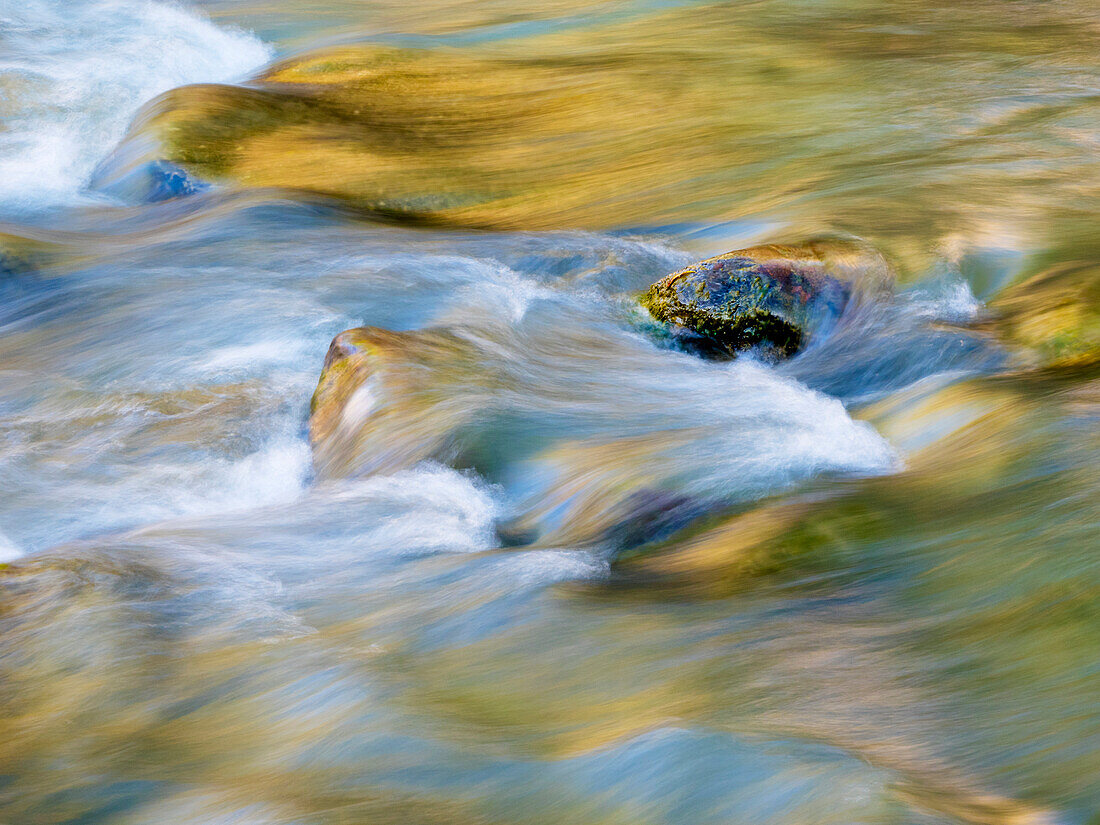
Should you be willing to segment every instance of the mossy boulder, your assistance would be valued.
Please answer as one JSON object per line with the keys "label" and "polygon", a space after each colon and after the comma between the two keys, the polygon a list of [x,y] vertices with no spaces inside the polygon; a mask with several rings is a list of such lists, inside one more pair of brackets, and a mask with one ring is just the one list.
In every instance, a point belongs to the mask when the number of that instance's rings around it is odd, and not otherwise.
{"label": "mossy boulder", "polygon": [[792,245],[766,245],[738,250],[695,263],[656,282],[640,300],[656,320],[665,324],[672,338],[683,347],[711,357],[729,357],[744,349],[759,348],[782,358],[794,354],[812,338],[833,326],[857,296],[882,291],[890,282],[888,266],[880,255],[857,241],[823,239]]}

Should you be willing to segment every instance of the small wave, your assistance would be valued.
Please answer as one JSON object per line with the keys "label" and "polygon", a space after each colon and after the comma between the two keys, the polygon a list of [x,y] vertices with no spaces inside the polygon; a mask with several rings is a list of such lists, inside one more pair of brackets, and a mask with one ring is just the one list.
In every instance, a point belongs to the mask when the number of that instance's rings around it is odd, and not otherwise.
{"label": "small wave", "polygon": [[[140,524],[180,518],[218,515],[246,511],[267,506],[286,505],[300,498],[307,486],[311,469],[310,449],[303,439],[288,432],[274,435],[267,443],[241,457],[166,455],[161,459],[109,465],[106,472],[92,474],[75,467],[69,471],[73,476],[62,491],[54,488],[57,480],[39,465],[34,465],[41,478],[30,490],[21,490],[23,500],[31,499],[36,489],[41,491],[34,503],[23,505],[33,515],[24,526],[10,525],[17,541],[30,551],[86,536],[133,528]],[[0,562],[20,554],[16,546],[5,544],[5,537],[0,534]],[[87,443],[93,444],[103,435],[92,433]],[[0,455],[0,467],[10,457]]]}
{"label": "small wave", "polygon": [[442,465],[426,462],[414,468],[391,475],[341,482],[322,490],[317,496],[318,500],[344,507],[383,504],[389,511],[396,510],[408,513],[408,518],[381,518],[371,531],[377,544],[398,555],[404,552],[400,548],[414,547],[417,555],[430,550],[434,552],[479,552],[495,546],[495,523],[500,514],[500,505],[487,485],[476,478]]}
{"label": "small wave", "polygon": [[77,201],[97,162],[118,142],[138,108],[147,100],[174,87],[199,82],[221,82],[239,79],[270,60],[272,49],[249,33],[220,28],[192,11],[153,0],[0,0],[0,116],[6,128],[0,134],[0,206],[24,212]]}
{"label": "small wave", "polygon": [[490,264],[479,267],[484,271],[483,277],[470,282],[457,291],[453,304],[439,320],[444,323],[461,323],[465,315],[483,316],[482,307],[496,305],[503,319],[510,324],[519,324],[534,301],[551,297],[555,295],[553,290],[521,275],[508,267]]}
{"label": "small wave", "polygon": [[117,526],[176,517],[229,513],[271,505],[285,504],[297,499],[305,489],[310,471],[310,451],[305,441],[287,434],[275,437],[263,447],[240,458],[208,459],[199,463],[179,462],[147,465],[127,475],[119,489],[100,491],[104,495],[102,519]]}
{"label": "small wave", "polygon": [[607,578],[610,570],[609,562],[597,554],[585,551],[558,549],[553,550],[541,549],[514,553],[506,557],[505,572],[516,579],[520,585],[530,587],[540,587],[560,582],[583,580],[598,580]]}
{"label": "small wave", "polygon": [[973,293],[968,283],[962,280],[940,282],[922,291],[917,291],[912,294],[913,308],[918,317],[951,323],[966,323],[972,321],[980,315],[983,304]]}
{"label": "small wave", "polygon": [[[303,440],[286,438],[275,441],[264,448],[237,461],[224,465],[216,476],[212,488],[219,502],[227,492],[232,503],[215,505],[217,510],[243,509],[261,505],[285,502],[297,498],[305,486],[310,464],[310,452],[307,444]],[[215,496],[198,503],[200,509],[210,511]]]}
{"label": "small wave", "polygon": [[22,551],[9,539],[0,531],[0,563],[9,562],[23,555]]}

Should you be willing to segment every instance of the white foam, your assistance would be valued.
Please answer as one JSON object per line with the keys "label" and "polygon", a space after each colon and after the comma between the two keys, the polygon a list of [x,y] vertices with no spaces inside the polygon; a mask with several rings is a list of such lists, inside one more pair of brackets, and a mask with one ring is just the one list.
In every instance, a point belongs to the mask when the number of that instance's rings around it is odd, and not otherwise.
{"label": "white foam", "polygon": [[[213,348],[199,357],[181,364],[181,370],[200,381],[209,382],[244,380],[258,376],[284,375],[302,370],[302,365],[309,365],[307,386],[316,378],[312,369],[317,358],[318,347],[324,347],[327,343],[322,335],[316,338],[296,335],[274,335],[250,343],[234,344]],[[254,337],[243,314],[236,327],[242,336]],[[288,391],[297,392],[302,389],[302,382],[296,374],[294,380],[289,382]],[[270,319],[269,323],[274,325],[283,319]],[[301,305],[308,310],[310,306],[302,300]]]}
{"label": "white foam", "polygon": [[582,580],[595,580],[608,578],[610,571],[609,561],[593,553],[582,550],[543,550],[517,551],[505,557],[504,567],[508,574],[517,579],[519,584],[529,587],[539,587],[559,582]]}
{"label": "white foam", "polygon": [[919,317],[953,323],[964,323],[974,320],[981,312],[983,305],[981,301],[975,297],[968,283],[962,280],[955,280],[940,283],[929,289],[912,293],[913,307]]}
{"label": "white foam", "polygon": [[9,562],[24,555],[21,550],[0,531],[0,563]]}
{"label": "white foam", "polygon": [[248,33],[220,28],[190,9],[154,0],[0,0],[0,121],[0,206],[8,209],[33,210],[78,200],[97,162],[120,140],[137,109],[151,98],[174,87],[199,82],[226,82],[242,79],[271,59],[272,49]]}
{"label": "white foam", "polygon": [[198,463],[169,463],[145,466],[128,477],[128,483],[140,488],[128,491],[115,489],[105,503],[110,515],[122,521],[150,521],[185,515],[204,515],[235,512],[264,506],[288,503],[300,497],[308,480],[312,458],[307,444],[303,439],[286,435],[275,438],[258,450],[237,459],[208,459]]}
{"label": "white foam", "polygon": [[490,487],[474,477],[441,465],[425,462],[412,469],[389,475],[342,482],[321,492],[327,500],[350,504],[368,501],[383,505],[388,512],[403,511],[413,514],[413,518],[383,518],[372,527],[373,541],[400,555],[402,547],[414,546],[420,552],[430,547],[442,552],[479,552],[495,546],[494,524],[500,513],[500,506]]}
{"label": "white foam", "polygon": [[552,290],[526,278],[506,267],[500,267],[495,270],[496,283],[477,282],[468,288],[475,300],[495,299],[501,303],[513,323],[522,321],[533,301],[550,297],[555,294]]}
{"label": "white foam", "polygon": [[[852,418],[841,401],[813,390],[749,358],[741,358],[724,368],[736,383],[736,392],[718,396],[716,401],[708,402],[713,417],[728,420],[730,425],[722,439],[726,447],[704,464],[719,478],[751,495],[757,495],[821,473],[840,473],[875,474],[893,471],[900,467],[900,459],[894,448],[870,424]],[[708,484],[704,471],[696,480],[695,484]]]}
{"label": "white foam", "polygon": [[648,457],[637,471],[638,478],[661,477],[674,481],[678,490],[691,496],[742,501],[773,493],[821,474],[881,474],[899,469],[901,460],[894,447],[867,422],[852,418],[842,401],[819,392],[745,354],[729,364],[711,364],[687,355],[668,353],[662,357],[675,362],[675,372],[657,371],[620,376],[623,403],[618,408],[622,428],[656,426],[655,437],[687,426],[693,434],[688,443],[671,442],[668,447]]}
{"label": "white foam", "polygon": [[284,340],[267,340],[215,349],[201,362],[195,367],[194,372],[204,375],[214,375],[233,374],[239,372],[249,373],[266,366],[281,366],[294,363],[304,355],[309,353],[308,342],[302,338],[288,342]]}
{"label": "white foam", "polygon": [[237,461],[223,465],[215,471],[213,488],[220,503],[213,508],[201,501],[198,508],[205,511],[243,509],[269,504],[288,502],[298,498],[304,489],[311,464],[311,453],[304,439],[284,438],[275,440],[264,448]]}
{"label": "white foam", "polygon": [[82,511],[80,520],[81,532],[101,532],[176,518],[228,514],[267,506],[287,504],[299,499],[305,491],[311,468],[311,453],[305,440],[287,433],[275,436],[264,446],[240,458],[204,458],[199,461],[167,460],[161,463],[146,462],[125,472],[113,483],[83,483],[70,488],[70,498]]}

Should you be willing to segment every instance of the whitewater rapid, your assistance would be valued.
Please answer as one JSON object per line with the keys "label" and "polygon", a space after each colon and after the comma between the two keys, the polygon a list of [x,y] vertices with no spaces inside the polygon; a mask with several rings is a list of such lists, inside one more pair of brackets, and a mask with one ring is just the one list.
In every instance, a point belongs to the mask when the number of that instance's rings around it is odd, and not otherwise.
{"label": "whitewater rapid", "polygon": [[192,9],[153,0],[0,0],[0,137],[0,213],[28,213],[96,198],[84,190],[98,162],[113,148],[142,104],[166,90],[191,83],[240,81],[272,58],[272,48],[248,32],[217,26]]}

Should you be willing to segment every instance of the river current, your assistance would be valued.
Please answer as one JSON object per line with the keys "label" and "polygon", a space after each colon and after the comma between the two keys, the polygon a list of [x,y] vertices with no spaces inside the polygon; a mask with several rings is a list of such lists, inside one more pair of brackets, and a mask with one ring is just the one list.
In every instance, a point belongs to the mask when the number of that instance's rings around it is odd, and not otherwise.
{"label": "river current", "polygon": [[[0,822],[4,825],[324,825],[360,823],[538,823],[815,825],[1100,822],[1100,376],[1042,324],[1069,305],[1042,292],[1049,280],[1099,264],[1100,17],[1088,2],[1029,13],[1029,3],[714,3],[278,2],[274,0],[0,0]],[[640,166],[637,197],[546,201],[553,222],[515,216],[494,227],[396,220],[302,188],[213,179],[168,162],[143,128],[171,90],[195,84],[244,85],[311,50],[365,43],[458,54],[479,49],[557,60],[585,37],[631,62],[659,52],[669,65],[706,67],[706,27],[746,44],[734,76],[713,81],[761,101],[735,133],[698,136],[711,165],[657,185]],[[858,234],[885,251],[897,285],[847,326],[780,364],[754,353],[707,362],[655,338],[634,299],[655,280],[697,259],[811,229]],[[414,349],[441,331],[462,345],[420,362],[437,406],[409,409],[409,421],[360,472],[319,473],[308,441],[309,404],[333,336],[362,325],[401,333]],[[463,449],[427,455],[425,440],[461,421]],[[1095,300],[1095,274],[1074,285],[1073,301]],[[603,182],[597,161],[586,156],[581,178]],[[932,7],[974,38],[956,41]],[[434,150],[422,123],[408,132]],[[1060,363],[1042,363],[1051,340]]]}

